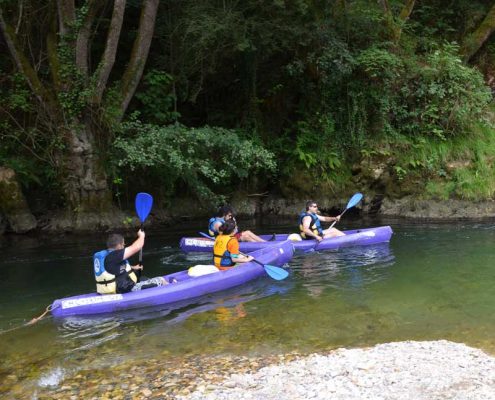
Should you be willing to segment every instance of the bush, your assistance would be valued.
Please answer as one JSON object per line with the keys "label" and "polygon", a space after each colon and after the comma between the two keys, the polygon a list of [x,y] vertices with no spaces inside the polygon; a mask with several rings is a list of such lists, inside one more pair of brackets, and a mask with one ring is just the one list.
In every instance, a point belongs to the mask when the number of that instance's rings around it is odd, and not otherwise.
{"label": "bush", "polygon": [[276,167],[273,154],[250,140],[242,139],[237,131],[216,127],[191,128],[178,124],[160,127],[135,121],[123,124],[123,136],[116,139],[114,146],[119,155],[117,164],[118,168],[128,167],[132,170],[146,170],[148,174],[152,171],[161,177],[169,195],[173,194],[178,184],[184,185],[199,198],[204,201],[217,202],[223,191],[237,179],[246,179],[252,175],[261,172],[275,173]]}

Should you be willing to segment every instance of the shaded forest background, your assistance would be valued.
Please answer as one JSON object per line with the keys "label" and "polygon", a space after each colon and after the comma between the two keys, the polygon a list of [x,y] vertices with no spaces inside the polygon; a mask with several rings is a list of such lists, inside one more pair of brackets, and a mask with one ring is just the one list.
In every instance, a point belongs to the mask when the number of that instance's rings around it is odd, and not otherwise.
{"label": "shaded forest background", "polygon": [[172,205],[175,199],[188,197],[213,206],[239,192],[300,198],[346,195],[359,190],[395,198],[411,193],[421,198],[484,200],[493,198],[495,191],[495,136],[493,128],[492,87],[495,83],[495,1],[403,1],[319,0],[172,0],[58,1],[0,0],[0,166],[12,169],[34,215],[54,210],[102,212],[115,207],[128,207],[137,191],[151,191],[164,207]]}

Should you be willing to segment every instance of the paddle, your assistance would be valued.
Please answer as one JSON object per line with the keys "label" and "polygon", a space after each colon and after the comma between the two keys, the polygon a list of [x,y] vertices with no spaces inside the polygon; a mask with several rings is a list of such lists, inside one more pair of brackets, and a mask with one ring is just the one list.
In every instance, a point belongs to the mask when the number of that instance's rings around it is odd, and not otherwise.
{"label": "paddle", "polygon": [[214,238],[207,234],[203,232],[198,232],[200,235],[204,237],[213,241],[215,240]]}
{"label": "paddle", "polygon": [[[141,223],[141,230],[145,231],[144,230],[144,223],[150,212],[153,204],[153,199],[151,195],[147,193],[139,193],[136,195],[135,204],[136,212]],[[139,264],[142,265],[142,247],[139,253]]]}
{"label": "paddle", "polygon": [[[363,196],[361,193],[357,193],[353,195],[349,201],[345,209],[340,215],[340,217],[349,209],[357,205],[361,200]],[[336,224],[337,220],[335,220],[329,228],[329,229],[333,227]]]}
{"label": "paddle", "polygon": [[[289,274],[285,269],[271,265],[267,264],[264,264],[254,258],[251,260],[264,268],[266,273],[272,278],[276,280],[282,280],[288,277]],[[242,254],[240,255],[247,256],[247,255],[243,253],[239,253]]]}
{"label": "paddle", "polygon": [[[341,216],[350,208],[351,208],[357,205],[361,200],[363,196],[361,193],[355,193],[348,202],[346,207],[345,210],[339,215]],[[305,253],[315,251],[317,250],[320,243],[321,242],[317,242],[315,246],[312,248],[308,249],[304,251]],[[335,220],[328,229],[331,229],[336,224],[337,220]]]}
{"label": "paddle", "polygon": [[[272,278],[276,280],[282,280],[286,278],[289,274],[285,269],[271,265],[267,264],[264,264],[255,259],[252,260],[252,261],[264,267],[265,270],[268,275]],[[211,240],[215,239],[203,232],[198,232],[200,235]],[[239,253],[245,256],[247,255],[243,253],[242,253]]]}

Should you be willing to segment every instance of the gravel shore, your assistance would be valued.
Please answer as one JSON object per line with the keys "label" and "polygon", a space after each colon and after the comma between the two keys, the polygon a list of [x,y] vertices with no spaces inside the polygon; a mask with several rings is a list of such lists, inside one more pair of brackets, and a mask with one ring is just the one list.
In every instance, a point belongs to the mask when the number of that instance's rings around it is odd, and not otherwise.
{"label": "gravel shore", "polygon": [[442,340],[427,342],[402,342],[382,344],[370,348],[360,349],[338,349],[326,355],[315,354],[285,363],[264,367],[253,373],[234,374],[217,386],[208,385],[199,387],[191,395],[177,397],[184,400],[238,400],[318,399],[347,400],[386,400],[390,399],[411,400],[442,400],[446,399],[467,400],[486,400],[495,399],[495,358],[479,350],[465,345]]}

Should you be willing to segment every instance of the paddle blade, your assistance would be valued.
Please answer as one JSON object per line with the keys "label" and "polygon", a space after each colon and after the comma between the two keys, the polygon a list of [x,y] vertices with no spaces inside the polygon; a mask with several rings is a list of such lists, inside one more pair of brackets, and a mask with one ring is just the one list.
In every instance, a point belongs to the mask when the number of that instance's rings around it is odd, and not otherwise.
{"label": "paddle blade", "polygon": [[135,204],[136,212],[142,224],[143,223],[144,223],[150,212],[153,204],[153,199],[151,195],[147,193],[139,193],[136,195]]}
{"label": "paddle blade", "polygon": [[361,193],[355,193],[349,201],[346,207],[346,209],[352,208],[353,207],[357,205],[361,200],[363,196]]}
{"label": "paddle blade", "polygon": [[267,274],[272,278],[276,280],[282,280],[288,277],[289,274],[285,269],[267,264],[263,266]]}

